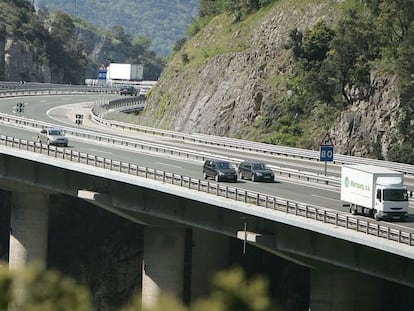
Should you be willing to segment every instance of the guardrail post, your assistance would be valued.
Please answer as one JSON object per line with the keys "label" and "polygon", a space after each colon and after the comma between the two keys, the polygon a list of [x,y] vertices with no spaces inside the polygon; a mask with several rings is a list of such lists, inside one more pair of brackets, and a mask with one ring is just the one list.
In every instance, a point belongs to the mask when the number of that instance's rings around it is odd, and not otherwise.
{"label": "guardrail post", "polygon": [[219,185],[220,184],[216,183],[216,195],[219,196]]}
{"label": "guardrail post", "polygon": [[228,198],[228,186],[226,186],[225,189],[225,198]]}
{"label": "guardrail post", "polygon": [[258,192],[256,195],[256,205],[259,206],[260,206],[260,195]]}
{"label": "guardrail post", "polygon": [[166,174],[164,170],[163,172],[162,181],[165,182]]}
{"label": "guardrail post", "polygon": [[148,167],[145,167],[145,178],[148,178]]}
{"label": "guardrail post", "polygon": [[323,213],[323,222],[326,223],[326,219],[327,215],[326,214],[326,210],[324,210]]}
{"label": "guardrail post", "polygon": [[349,227],[348,225],[349,223],[349,218],[350,217],[346,216],[346,222],[345,226],[348,230]]}
{"label": "guardrail post", "polygon": [[191,189],[191,177],[189,177],[188,182],[188,188]]}

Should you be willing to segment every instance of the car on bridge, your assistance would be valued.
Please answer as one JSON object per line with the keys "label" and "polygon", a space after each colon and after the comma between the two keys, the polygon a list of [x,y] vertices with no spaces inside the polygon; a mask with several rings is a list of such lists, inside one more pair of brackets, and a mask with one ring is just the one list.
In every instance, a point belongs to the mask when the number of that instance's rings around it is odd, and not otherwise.
{"label": "car on bridge", "polygon": [[266,166],[266,164],[260,161],[246,160],[239,164],[238,171],[240,179],[249,179],[254,182],[257,181],[274,182],[274,172]]}
{"label": "car on bridge", "polygon": [[222,160],[205,160],[203,167],[203,175],[204,179],[211,177],[215,179],[215,181],[226,181],[237,182],[237,174],[236,170],[232,166],[230,162]]}
{"label": "car on bridge", "polygon": [[68,139],[65,135],[64,131],[62,129],[56,128],[43,128],[38,135],[37,140],[40,143],[46,143],[47,145],[51,145],[67,147],[68,145]]}
{"label": "car on bridge", "polygon": [[126,95],[137,96],[138,94],[137,88],[136,90],[135,87],[131,85],[125,85],[127,86],[122,86],[119,91],[120,95]]}

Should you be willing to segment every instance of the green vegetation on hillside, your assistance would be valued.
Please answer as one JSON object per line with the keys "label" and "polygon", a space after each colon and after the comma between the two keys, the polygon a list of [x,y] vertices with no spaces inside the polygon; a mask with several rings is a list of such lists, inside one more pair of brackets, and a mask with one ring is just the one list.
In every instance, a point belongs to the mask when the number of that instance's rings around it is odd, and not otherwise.
{"label": "green vegetation on hillside", "polygon": [[[52,83],[83,84],[86,78],[96,78],[98,68],[102,61],[89,58],[86,45],[91,45],[94,49],[96,42],[79,41],[79,32],[85,30],[94,34],[96,38],[105,38],[101,53],[104,57],[106,63],[113,62],[121,62],[138,63],[144,65],[144,79],[155,80],[159,77],[163,67],[163,60],[150,50],[150,41],[144,37],[138,36],[134,38],[127,34],[121,26],[115,26],[109,31],[99,31],[86,21],[79,18],[73,18],[69,15],[59,10],[49,13],[46,9],[34,10],[29,0],[1,0],[0,5],[0,40],[11,38],[26,47],[25,49],[33,55],[36,68],[50,68]],[[33,73],[22,69],[19,73],[21,80],[41,82],[48,82],[39,72],[34,78]],[[5,62],[0,62],[0,79],[5,81]]]}
{"label": "green vegetation on hillside", "polygon": [[[312,29],[308,29],[301,33],[296,29],[292,31],[290,36],[291,42],[289,48],[293,51],[297,64],[294,79],[297,90],[295,99],[297,108],[294,112],[299,119],[305,119],[318,107],[324,106],[332,109],[333,116],[355,101],[363,99],[367,100],[371,94],[370,74],[374,70],[380,69],[398,76],[398,84],[400,89],[401,115],[398,130],[405,147],[396,143],[388,153],[389,160],[399,161],[407,163],[414,163],[413,144],[411,138],[414,132],[409,122],[414,111],[412,75],[414,68],[414,15],[408,7],[412,6],[413,0],[400,1],[396,0],[371,0],[362,5],[358,4],[346,10],[336,25],[327,26],[323,20],[316,24]],[[334,118],[327,124],[331,125]]]}
{"label": "green vegetation on hillside", "polygon": [[[395,143],[388,154],[389,160],[414,163],[413,143],[411,138],[414,133],[413,127],[410,121],[414,112],[414,87],[412,76],[414,69],[414,25],[413,0],[376,0],[354,1],[350,0],[342,3],[342,13],[338,14],[338,18],[329,21],[322,19],[312,27],[301,31],[292,27],[286,47],[286,57],[293,56],[295,66],[289,76],[272,77],[268,82],[273,89],[288,90],[288,96],[280,96],[281,91],[275,91],[274,109],[268,109],[278,112],[257,120],[250,132],[249,138],[266,142],[310,148],[315,133],[332,126],[341,111],[358,100],[367,100],[372,93],[370,75],[375,70],[397,75],[402,109],[398,123],[399,141],[404,143]],[[219,54],[243,50],[248,43],[245,36],[256,23],[256,17],[263,16],[276,0],[261,1],[257,0],[234,1],[230,0],[200,0],[200,18],[193,21],[189,28],[193,36],[214,24],[222,26],[215,29],[215,43],[209,42],[208,48],[200,47],[193,49],[192,45],[187,45],[181,52],[187,60],[172,66],[198,67],[206,59]],[[231,36],[236,32],[240,34],[235,39]],[[315,128],[315,120],[321,128]],[[246,133],[240,133],[240,137],[246,137]]]}
{"label": "green vegetation on hillside", "polygon": [[105,0],[95,1],[93,0],[73,1],[61,0],[36,0],[36,5],[40,8],[45,7],[50,11],[60,10],[72,16],[83,18],[104,31],[109,31],[116,26],[122,26],[127,34],[133,38],[140,37],[145,37],[149,39],[149,45],[152,50],[162,57],[169,55],[175,42],[184,37],[186,27],[190,22],[191,18],[196,16],[198,8],[198,0],[182,0],[178,1],[164,0],[155,1],[147,0],[136,1],[120,0],[115,1]]}

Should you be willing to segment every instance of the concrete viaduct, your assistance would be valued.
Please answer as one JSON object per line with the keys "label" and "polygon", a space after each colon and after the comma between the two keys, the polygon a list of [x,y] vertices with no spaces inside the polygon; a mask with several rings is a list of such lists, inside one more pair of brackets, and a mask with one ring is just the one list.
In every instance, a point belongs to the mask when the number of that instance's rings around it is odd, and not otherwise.
{"label": "concrete viaduct", "polygon": [[22,267],[33,261],[46,263],[48,210],[49,194],[61,193],[87,200],[114,213],[145,225],[144,242],[144,257],[142,265],[142,294],[143,304],[154,305],[162,293],[168,292],[182,298],[184,294],[183,281],[185,243],[187,228],[193,228],[193,243],[191,295],[195,297],[203,293],[206,287],[206,274],[222,267],[226,261],[225,252],[209,250],[228,248],[226,236],[241,239],[269,252],[310,268],[311,273],[310,292],[310,310],[379,310],[377,277],[414,288],[414,251],[411,246],[403,245],[383,239],[317,222],[276,211],[262,209],[252,205],[206,194],[153,180],[121,173],[2,146],[0,154],[0,188],[12,192],[9,265],[11,269]]}

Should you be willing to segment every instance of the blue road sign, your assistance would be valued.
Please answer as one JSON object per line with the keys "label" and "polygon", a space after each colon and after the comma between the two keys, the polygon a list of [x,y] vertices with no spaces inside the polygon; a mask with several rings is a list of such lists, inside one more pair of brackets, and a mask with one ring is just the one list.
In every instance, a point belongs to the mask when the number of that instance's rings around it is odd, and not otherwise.
{"label": "blue road sign", "polygon": [[329,161],[333,161],[334,151],[334,149],[332,145],[321,145],[320,148],[320,161],[324,161],[327,162]]}
{"label": "blue road sign", "polygon": [[98,75],[98,79],[101,80],[106,80],[106,76],[107,72],[106,70],[99,70]]}

